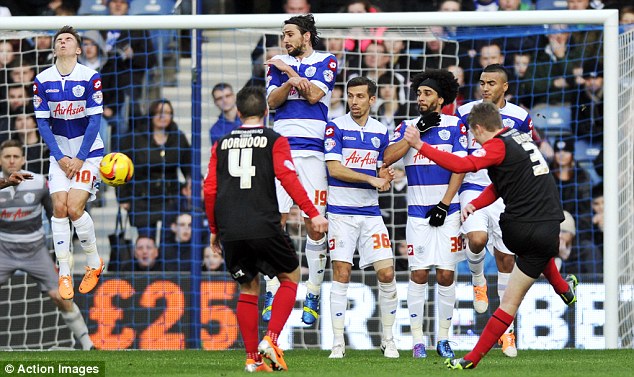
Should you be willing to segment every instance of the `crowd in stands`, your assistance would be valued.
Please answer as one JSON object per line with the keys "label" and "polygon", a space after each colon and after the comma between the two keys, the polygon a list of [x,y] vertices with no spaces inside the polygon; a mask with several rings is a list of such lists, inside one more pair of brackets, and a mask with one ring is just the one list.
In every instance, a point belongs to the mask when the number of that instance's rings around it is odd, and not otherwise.
{"label": "crowd in stands", "polygon": [[[339,33],[324,30],[318,49],[326,50],[337,57],[339,64],[330,107],[330,118],[346,114],[345,84],[350,78],[361,75],[371,78],[379,84],[378,98],[372,114],[392,131],[402,120],[418,116],[409,87],[410,76],[425,68],[445,68],[454,73],[461,86],[455,104],[443,110],[451,115],[460,104],[480,98],[478,78],[483,67],[496,63],[504,65],[509,74],[507,100],[528,109],[544,143],[540,148],[549,162],[560,191],[564,208],[572,217],[576,230],[569,255],[562,259],[562,271],[601,273],[603,216],[601,147],[603,138],[603,74],[602,35],[600,30],[572,25],[551,25],[537,33],[526,33],[523,28],[479,29],[434,27],[427,29],[423,38],[409,38],[396,28],[361,28]],[[83,32],[81,63],[100,72],[103,80],[104,108],[102,131],[109,150],[120,150],[132,157],[135,165],[135,180],[118,191],[119,204],[130,211],[130,222],[140,230],[133,257],[135,264],[121,269],[142,270],[188,270],[191,252],[200,252],[204,271],[216,270],[223,267],[207,249],[191,250],[191,213],[202,214],[191,207],[191,142],[174,121],[174,108],[168,99],[162,98],[162,85],[174,85],[174,78],[169,75],[179,38],[173,33],[142,30],[88,30]],[[25,145],[29,171],[47,173],[49,152],[38,134],[31,103],[33,81],[36,74],[49,67],[53,60],[50,35],[36,33],[32,37],[0,40],[0,141],[15,137]],[[526,11],[561,7],[561,1],[493,0],[396,1],[334,0],[272,0],[266,1],[238,1],[203,2],[203,13],[271,13],[457,11]],[[0,16],[102,14],[153,14],[143,5],[151,0],[0,0]],[[407,184],[402,168],[398,169],[391,193],[381,195],[382,212],[399,258],[402,253],[406,218],[405,192]],[[216,123],[206,122],[212,142],[241,123],[236,112],[234,90],[230,84],[222,82],[209,89],[221,115]],[[286,50],[280,48],[279,34],[265,34],[258,42],[251,55],[253,70],[247,85],[265,85],[264,61]],[[619,8],[624,30],[634,23],[634,5],[631,1],[569,0],[563,2],[569,10]],[[156,1],[162,13],[191,13],[191,1],[174,2]],[[476,39],[463,38],[469,32],[479,35]]]}

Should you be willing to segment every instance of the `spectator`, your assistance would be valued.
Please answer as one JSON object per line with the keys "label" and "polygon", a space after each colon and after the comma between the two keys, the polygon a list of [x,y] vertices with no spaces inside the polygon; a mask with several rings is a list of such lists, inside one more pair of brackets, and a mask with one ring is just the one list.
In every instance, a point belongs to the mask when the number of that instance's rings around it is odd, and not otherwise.
{"label": "spectator", "polygon": [[458,45],[454,43],[446,43],[443,39],[445,36],[445,31],[438,27],[432,27],[431,30],[433,34],[432,38],[427,39],[422,47],[422,53],[415,59],[414,67],[420,69],[432,69],[447,68],[448,66],[458,64],[458,61],[456,57]]}
{"label": "spectator", "polygon": [[526,51],[521,51],[513,55],[513,68],[514,78],[510,85],[509,91],[514,102],[526,109],[530,109],[532,106],[533,91],[532,86],[534,75],[535,65],[531,64],[532,60],[532,56],[530,52]]}
{"label": "spectator", "polygon": [[140,234],[135,243],[133,259],[133,263],[129,263],[121,265],[121,271],[133,271],[137,272],[156,271],[163,271],[163,264],[159,257],[159,250],[156,245],[154,239]]}
{"label": "spectator", "polygon": [[28,92],[27,87],[21,84],[12,84],[7,87],[7,89],[8,111],[9,114],[16,114],[20,111],[24,109],[30,103],[31,97]]}
{"label": "spectator", "polygon": [[[360,28],[356,27],[350,29],[348,35],[353,37],[345,40],[345,50],[354,52],[365,53],[368,46],[373,43],[378,41],[383,34],[388,29],[384,27],[374,28]],[[374,6],[367,0],[349,0],[342,12],[351,13],[376,13],[381,11],[378,8]],[[369,35],[372,36],[372,39],[360,39]]]}
{"label": "spectator", "polygon": [[419,71],[422,67],[418,61],[414,59],[407,53],[408,47],[403,39],[403,35],[399,32],[395,30],[389,30],[384,33],[384,39],[383,39],[386,51],[390,59],[388,66],[395,72],[408,79],[411,71]]}
{"label": "spectator", "polygon": [[13,130],[13,137],[19,140],[22,144],[24,149],[26,160],[26,169],[35,173],[44,175],[48,175],[50,161],[49,163],[50,152],[48,148],[41,138],[39,134],[33,108],[30,104],[23,112],[13,116],[12,130]]}
{"label": "spectator", "polygon": [[203,256],[202,271],[224,271],[225,269],[224,260],[221,254],[214,253],[212,247],[208,246],[203,249]]}
{"label": "spectator", "polygon": [[331,120],[338,117],[346,114],[346,106],[344,100],[343,86],[340,84],[336,84],[333,88],[331,97],[330,101],[330,105],[328,115],[328,119]]}
{"label": "spectator", "polygon": [[527,4],[521,0],[499,0],[499,10],[502,11],[515,11],[519,10],[522,11],[526,10],[530,10],[532,9],[531,5]]}
{"label": "spectator", "polygon": [[634,5],[628,5],[623,7],[622,7],[619,14],[620,15],[619,22],[622,26],[624,32],[631,29],[634,28]]}
{"label": "spectator", "polygon": [[35,63],[28,58],[24,57],[21,64],[16,60],[12,61],[7,67],[9,72],[9,79],[11,83],[17,84],[28,85],[32,85],[36,74],[35,69]]}
{"label": "spectator", "polygon": [[[14,46],[10,41],[6,40],[0,40],[0,70],[6,69],[7,66],[15,59]],[[2,80],[4,75],[0,75],[0,80]],[[0,81],[1,84],[5,82]]]}
{"label": "spectator", "polygon": [[[105,47],[108,57],[108,63],[103,67],[102,74],[104,81],[105,91],[104,95],[114,97],[113,110],[117,117],[108,121],[117,128],[114,134],[123,135],[129,130],[129,124],[121,112],[126,99],[118,93],[111,93],[116,88],[125,88],[125,94],[129,99],[132,120],[141,119],[144,102],[143,93],[148,71],[157,65],[156,51],[147,30],[103,30],[101,35],[106,42]],[[113,16],[128,16],[129,0],[108,0],[108,6],[109,14]]]}
{"label": "spectator", "polygon": [[33,57],[38,67],[50,66],[53,62],[52,36],[47,34],[35,36],[33,43]]}
{"label": "spectator", "polygon": [[[571,39],[574,46],[579,46],[584,58],[596,58],[600,56],[602,48],[601,38],[602,40],[602,31],[598,30],[586,30],[582,31],[572,32]],[[599,0],[567,0],[567,6],[568,10],[585,10],[602,9],[605,5]]]}
{"label": "spectator", "polygon": [[[361,75],[367,77],[372,80],[378,82],[380,77],[386,73],[391,73],[392,79],[392,83],[396,88],[397,94],[396,98],[399,104],[406,104],[408,100],[407,94],[405,88],[406,79],[400,74],[391,70],[389,66],[390,62],[390,56],[386,53],[386,49],[384,44],[380,42],[376,42],[368,45],[362,59],[362,70]],[[353,74],[352,77],[356,77],[358,75]]]}
{"label": "spectator", "polygon": [[584,81],[575,105],[572,106],[573,114],[573,125],[577,127],[574,129],[577,136],[593,142],[601,144],[603,139],[603,66],[596,60],[588,60],[583,63],[583,72],[582,76]]}
{"label": "spectator", "polygon": [[454,115],[456,111],[459,107],[463,105],[468,97],[468,89],[465,85],[464,74],[464,70],[458,65],[451,65],[447,67],[447,70],[453,74],[457,81],[459,85],[458,93],[453,103],[446,106],[442,108],[442,114],[449,115]]}
{"label": "spectator", "polygon": [[345,85],[350,75],[354,73],[358,74],[357,70],[359,67],[360,62],[358,54],[352,53],[345,50],[344,45],[345,40],[340,37],[329,37],[325,39],[326,50],[336,57],[338,64],[336,76],[336,82],[340,85]]}
{"label": "spectator", "polygon": [[187,271],[189,270],[193,247],[192,240],[192,215],[189,213],[180,213],[171,220],[170,230],[167,234],[162,244],[163,253],[166,269],[171,270]]}
{"label": "spectator", "polygon": [[576,235],[576,227],[574,219],[570,213],[566,211],[563,211],[564,215],[564,221],[560,223],[559,242],[559,252],[558,256],[554,258],[557,266],[558,270],[561,270],[562,264],[569,259],[572,249],[573,242]]}
{"label": "spectator", "polygon": [[473,1],[474,3],[475,11],[496,11],[499,9],[498,2],[497,0],[475,0]]}
{"label": "spectator", "polygon": [[147,132],[129,136],[121,140],[122,146],[121,150],[132,158],[135,166],[135,176],[133,181],[129,184],[122,186],[119,193],[119,203],[124,209],[129,210],[132,224],[138,228],[139,234],[154,237],[159,220],[164,227],[175,213],[179,213],[179,172],[183,174],[188,182],[191,178],[191,153],[189,141],[173,120],[173,107],[170,101],[165,99],[152,102],[150,106]]}
{"label": "spectator", "polygon": [[603,244],[604,220],[604,203],[603,188],[603,184],[599,184],[594,186],[592,190],[592,207],[593,215],[592,220],[593,224],[594,244],[596,248],[602,248]]}
{"label": "spectator", "polygon": [[239,127],[242,123],[238,117],[236,103],[236,97],[231,85],[222,81],[214,86],[211,92],[212,97],[215,105],[221,112],[217,120],[210,129],[210,144],[212,145],[223,136],[235,129]]}
{"label": "spectator", "polygon": [[440,2],[438,10],[442,12],[456,12],[461,10],[461,6],[462,4],[460,0],[445,0]]}
{"label": "spectator", "polygon": [[395,128],[403,121],[407,119],[408,111],[407,105],[399,103],[399,86],[394,81],[394,76],[391,72],[387,72],[380,76],[378,82],[379,92],[378,107],[376,112],[378,120],[387,127],[390,135],[393,135]]}

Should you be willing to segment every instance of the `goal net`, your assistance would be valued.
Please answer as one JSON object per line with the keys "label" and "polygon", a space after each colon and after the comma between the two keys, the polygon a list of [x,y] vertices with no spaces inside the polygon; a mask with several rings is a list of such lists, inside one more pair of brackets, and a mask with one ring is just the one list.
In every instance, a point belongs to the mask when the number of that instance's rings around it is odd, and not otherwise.
{"label": "goal net", "polygon": [[[223,101],[212,95],[212,88],[221,83],[232,85],[234,93],[245,85],[265,85],[264,60],[284,52],[279,46],[280,25],[286,16],[269,17],[237,18],[225,27],[199,26],[202,18],[179,16],[137,19],[146,31],[168,30],[171,59],[177,60],[176,70],[162,68],[166,58],[152,46],[152,34],[144,34],[136,27],[128,45],[135,46],[132,57],[125,55],[127,45],[108,45],[107,31],[125,28],[109,17],[94,17],[89,26],[101,29],[90,31],[80,19],[73,25],[84,32],[84,48],[103,47],[103,61],[91,61],[103,76],[105,105],[111,109],[100,130],[109,151],[125,151],[135,161],[135,181],[119,189],[103,186],[99,198],[88,208],[95,223],[100,254],[108,261],[108,269],[96,291],[75,297],[97,347],[103,349],[222,349],[242,347],[234,312],[239,290],[222,266],[215,272],[206,250],[209,236],[199,188],[210,157],[210,129],[219,118]],[[427,21],[414,23],[409,15],[383,15],[385,22],[369,16],[367,23],[355,15],[345,21],[335,15],[317,15],[317,26],[322,38],[320,47],[336,55],[340,66],[331,103],[330,117],[346,114],[345,82],[356,75],[372,77],[380,89],[371,114],[393,130],[402,120],[419,116],[409,85],[410,77],[424,69],[441,68],[452,70],[462,85],[456,102],[443,109],[453,115],[457,106],[480,98],[478,78],[484,65],[502,63],[509,72],[508,100],[527,109],[543,140],[540,149],[553,165],[565,209],[573,216],[575,237],[565,243],[561,253],[562,274],[573,273],[580,277],[579,301],[574,308],[567,308],[546,283],[540,280],[527,296],[516,320],[517,348],[606,348],[604,258],[612,254],[604,251],[602,189],[606,184],[619,186],[619,214],[605,213],[619,218],[619,257],[618,345],[632,348],[632,277],[631,207],[632,203],[631,134],[626,126],[631,123],[632,74],[631,31],[620,34],[619,111],[619,181],[603,176],[603,161],[600,156],[609,124],[603,125],[603,99],[609,88],[599,82],[607,73],[603,51],[604,27],[570,19],[557,12],[541,12],[539,21],[525,11],[528,26],[476,26],[494,24],[475,12],[467,15],[419,14]],[[0,299],[1,347],[34,348],[74,345],[49,300],[38,294],[38,286],[16,277],[2,285]],[[51,66],[50,31],[18,31],[3,24],[0,29],[0,47],[11,45],[11,61],[0,67],[0,137],[18,137],[17,118],[29,116],[32,78],[25,67],[32,67],[35,74]],[[381,195],[381,209],[395,249],[399,303],[395,335],[399,349],[412,348],[406,300],[408,278],[405,237],[407,181],[397,165],[398,178],[389,192]],[[381,339],[376,278],[373,271],[360,271],[354,267],[346,327],[347,345],[359,349],[377,348]],[[300,283],[296,306],[281,337],[283,348],[331,348],[332,338],[329,309],[329,273],[322,288],[321,317],[316,326],[305,326],[300,321],[305,288]],[[471,349],[489,317],[473,312],[469,270],[464,262],[458,266],[457,299],[450,339],[456,342],[455,349]],[[435,289],[430,289],[425,311],[426,344],[436,344]],[[302,258],[306,232],[297,210],[292,210],[287,228]],[[142,266],[133,242],[148,235],[157,250],[156,260]],[[155,142],[152,130],[158,118],[171,117],[173,137],[168,145]],[[486,267],[492,311],[498,306],[495,260],[487,255]],[[53,334],[36,338],[29,334],[43,331],[38,318],[51,314]],[[572,151],[572,175],[560,172],[565,161],[556,160],[560,150]],[[83,272],[82,247],[75,247],[75,276],[77,284]],[[40,146],[40,155],[28,156],[28,163],[46,164],[46,150]],[[50,19],[43,17],[38,29],[55,29]],[[29,299],[49,303],[38,307],[21,305]],[[497,24],[507,24],[507,19],[496,15]],[[26,87],[23,96],[12,88]],[[130,210],[117,211],[121,202]],[[445,26],[410,26],[437,23]],[[562,55],[557,42],[566,46]],[[119,215],[124,229],[116,226]],[[139,218],[153,219],[143,224]],[[40,165],[27,165],[33,171]]]}

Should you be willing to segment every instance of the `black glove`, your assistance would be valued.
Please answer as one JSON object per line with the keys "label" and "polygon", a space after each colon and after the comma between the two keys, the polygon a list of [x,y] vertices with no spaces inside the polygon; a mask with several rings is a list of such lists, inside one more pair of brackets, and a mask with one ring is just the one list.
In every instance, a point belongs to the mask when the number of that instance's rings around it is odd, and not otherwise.
{"label": "black glove", "polygon": [[420,119],[416,125],[419,131],[423,133],[433,127],[437,127],[440,123],[441,119],[440,114],[436,112],[429,112],[429,113],[422,115]]}
{"label": "black glove", "polygon": [[445,204],[441,201],[434,207],[429,210],[424,218],[430,218],[429,225],[433,227],[438,227],[443,225],[448,212],[449,206]]}

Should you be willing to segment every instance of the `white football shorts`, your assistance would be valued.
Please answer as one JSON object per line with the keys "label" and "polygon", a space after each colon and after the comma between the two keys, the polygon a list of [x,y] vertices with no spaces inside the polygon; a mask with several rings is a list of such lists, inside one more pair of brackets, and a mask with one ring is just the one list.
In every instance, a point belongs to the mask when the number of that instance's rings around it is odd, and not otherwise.
{"label": "white football shorts", "polygon": [[381,216],[344,215],[328,213],[329,228],[328,233],[328,244],[331,260],[345,262],[353,264],[353,257],[356,249],[360,256],[359,267],[363,269],[370,266],[375,262],[387,259],[393,259],[394,255],[392,250],[388,232]]}
{"label": "white football shorts", "polygon": [[459,211],[447,216],[443,225],[439,227],[433,227],[429,225],[429,218],[409,217],[407,221],[406,234],[408,253],[408,262],[410,270],[430,269],[434,266],[439,269],[455,271],[456,264],[465,259],[464,246],[464,242],[460,232],[460,216]]}
{"label": "white football shorts", "polygon": [[[494,248],[503,253],[514,255],[503,243],[501,229],[499,225],[499,220],[500,214],[504,211],[505,206],[501,197],[492,204],[478,210],[468,217],[466,221],[462,224],[460,231],[465,235],[470,232],[477,231],[488,232],[488,239],[487,248],[492,256],[494,253]],[[470,202],[480,195],[481,191],[467,190],[460,193],[460,203],[462,209]]]}
{"label": "white football shorts", "polygon": [[71,189],[77,189],[86,191],[90,193],[88,201],[92,201],[96,198],[96,194],[101,183],[101,178],[99,172],[99,166],[103,157],[98,157],[88,158],[84,163],[81,171],[72,179],[68,179],[55,158],[51,156],[50,160],[49,177],[49,190],[51,194],[62,191],[67,192]]}
{"label": "white football shorts", "polygon": [[[326,165],[323,157],[311,156],[293,156],[293,162],[297,172],[299,179],[306,191],[310,199],[321,214],[325,215],[328,187],[327,180]],[[276,178],[276,185],[278,204],[280,213],[289,213],[293,204],[293,200],[284,189],[279,181]],[[307,217],[305,213],[302,210],[302,216]]]}

